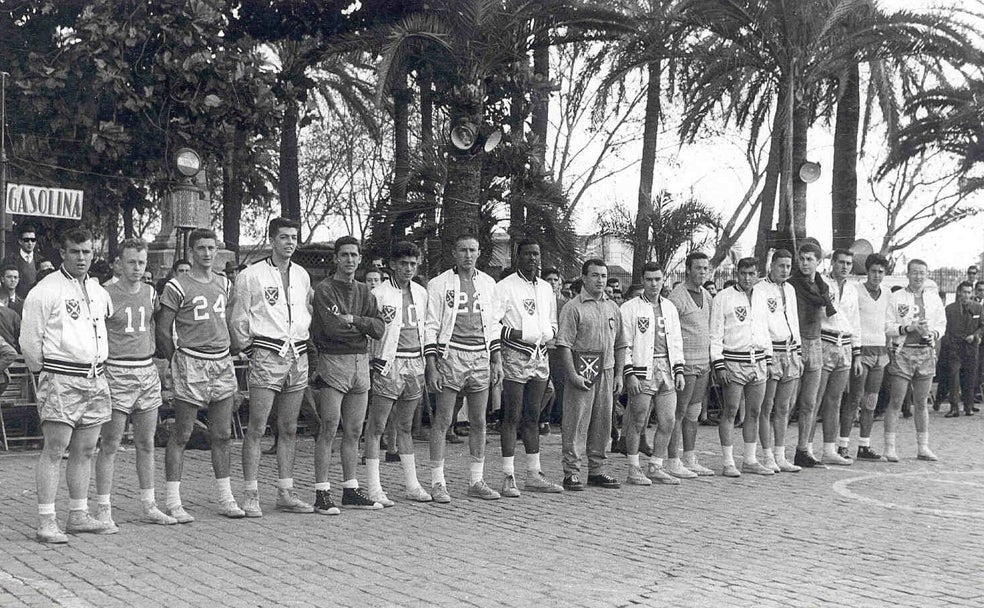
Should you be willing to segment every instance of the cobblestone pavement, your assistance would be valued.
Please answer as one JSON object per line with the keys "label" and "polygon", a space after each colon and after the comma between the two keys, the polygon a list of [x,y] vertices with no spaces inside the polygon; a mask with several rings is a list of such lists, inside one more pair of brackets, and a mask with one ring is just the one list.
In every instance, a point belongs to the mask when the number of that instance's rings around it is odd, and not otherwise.
{"label": "cobblestone pavement", "polygon": [[[46,547],[33,541],[36,516],[32,453],[0,454],[0,606],[496,606],[724,606],[903,606],[984,606],[984,438],[984,416],[947,420],[931,414],[932,444],[942,459],[937,463],[916,462],[913,423],[905,420],[899,434],[901,464],[878,463],[771,477],[705,478],[675,486],[629,487],[485,502],[465,498],[466,447],[454,445],[448,460],[448,481],[455,500],[451,505],[417,504],[403,500],[400,464],[383,464],[383,483],[398,506],[380,512],[346,511],[339,517],[282,514],[274,511],[275,458],[264,455],[260,475],[263,519],[229,521],[216,515],[208,453],[189,451],[182,491],[186,506],[198,519],[194,524],[164,528],[139,523],[133,449],[119,455],[114,509],[119,535],[71,537],[69,546]],[[303,497],[312,501],[312,440],[300,440],[296,479]],[[545,438],[542,458],[546,474],[560,481],[560,439],[557,433]],[[698,446],[705,464],[719,467],[716,429],[701,427]],[[490,437],[486,476],[495,487],[500,481],[498,437]],[[233,490],[242,495],[239,445],[233,452]],[[420,479],[427,482],[426,445],[416,444]],[[623,479],[628,465],[622,456],[610,459],[613,473]],[[57,508],[63,522],[67,512],[67,490],[61,486]],[[158,450],[158,496],[163,499],[163,450]],[[881,449],[881,423],[875,424],[875,448]],[[520,454],[516,471],[526,469]]]}

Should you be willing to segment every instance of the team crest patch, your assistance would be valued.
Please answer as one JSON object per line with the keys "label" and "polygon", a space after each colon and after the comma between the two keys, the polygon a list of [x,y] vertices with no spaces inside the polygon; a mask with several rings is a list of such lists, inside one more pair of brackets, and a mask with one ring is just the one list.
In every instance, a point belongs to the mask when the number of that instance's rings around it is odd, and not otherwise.
{"label": "team crest patch", "polygon": [[767,303],[770,313],[772,313],[776,312],[778,305],[778,301],[774,298],[768,298]]}
{"label": "team crest patch", "polygon": [[734,311],[735,315],[739,322],[744,322],[747,317],[748,310],[746,306],[735,306]]}
{"label": "team crest patch", "polygon": [[387,324],[391,323],[396,317],[396,307],[389,305],[382,306],[381,314],[383,321]]}
{"label": "team crest patch", "polygon": [[909,311],[909,306],[906,304],[899,304],[898,307],[898,315],[901,317],[905,317],[908,315]]}
{"label": "team crest patch", "polygon": [[276,304],[279,298],[279,287],[275,286],[270,287],[265,287],[264,291],[264,295],[268,305],[273,306]]}
{"label": "team crest patch", "polygon": [[65,302],[66,311],[73,320],[77,320],[79,317],[81,312],[80,303],[78,300],[70,299]]}
{"label": "team crest patch", "polygon": [[523,299],[523,305],[526,313],[530,315],[534,315],[536,311],[536,303],[535,299]]}
{"label": "team crest patch", "polygon": [[643,334],[647,332],[650,326],[650,318],[646,317],[641,317],[637,319],[637,325],[639,332]]}
{"label": "team crest patch", "polygon": [[456,295],[454,290],[446,290],[445,300],[446,304],[449,308],[453,309],[457,300]]}

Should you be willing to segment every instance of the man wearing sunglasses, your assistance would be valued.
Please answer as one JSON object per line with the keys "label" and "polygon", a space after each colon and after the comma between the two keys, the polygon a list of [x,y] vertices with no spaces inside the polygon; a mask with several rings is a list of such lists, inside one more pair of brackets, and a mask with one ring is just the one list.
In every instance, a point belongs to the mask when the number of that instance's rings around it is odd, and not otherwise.
{"label": "man wearing sunglasses", "polygon": [[10,265],[16,267],[19,273],[20,280],[16,288],[16,295],[22,300],[37,281],[38,266],[40,261],[36,251],[37,241],[36,230],[31,224],[24,224],[19,227],[18,234],[18,252],[6,258],[0,266]]}

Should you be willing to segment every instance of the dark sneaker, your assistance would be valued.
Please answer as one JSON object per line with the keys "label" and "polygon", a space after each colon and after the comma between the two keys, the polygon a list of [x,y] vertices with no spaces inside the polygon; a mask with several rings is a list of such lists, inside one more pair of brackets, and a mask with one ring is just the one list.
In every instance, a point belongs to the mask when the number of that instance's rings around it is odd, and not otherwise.
{"label": "dark sneaker", "polygon": [[806,468],[814,468],[822,463],[818,460],[807,451],[797,449],[794,458],[794,465]]}
{"label": "dark sneaker", "polygon": [[578,474],[573,474],[565,477],[562,484],[564,489],[568,491],[580,491],[584,490],[584,485],[581,481]]}
{"label": "dark sneaker", "polygon": [[550,435],[551,431],[550,423],[541,423],[538,429],[539,435],[543,436]]}
{"label": "dark sneaker", "polygon": [[588,475],[588,485],[590,486],[599,487],[607,489],[617,489],[621,487],[619,482],[613,477],[607,474]]}
{"label": "dark sneaker", "polygon": [[397,463],[401,461],[400,457],[398,453],[386,452],[385,457],[385,463]]}
{"label": "dark sneaker", "polygon": [[315,512],[324,515],[340,515],[340,509],[336,506],[330,493],[328,490],[316,490],[316,498],[314,508]]}
{"label": "dark sneaker", "polygon": [[849,449],[847,446],[837,447],[837,454],[843,458],[850,460],[851,458],[849,454]]}
{"label": "dark sneaker", "polygon": [[361,488],[343,488],[342,501],[341,507],[345,508],[373,510],[382,509],[383,505],[371,499],[366,489]]}
{"label": "dark sneaker", "polygon": [[856,456],[858,460],[875,461],[885,461],[884,457],[872,448],[868,446],[859,446],[857,452]]}

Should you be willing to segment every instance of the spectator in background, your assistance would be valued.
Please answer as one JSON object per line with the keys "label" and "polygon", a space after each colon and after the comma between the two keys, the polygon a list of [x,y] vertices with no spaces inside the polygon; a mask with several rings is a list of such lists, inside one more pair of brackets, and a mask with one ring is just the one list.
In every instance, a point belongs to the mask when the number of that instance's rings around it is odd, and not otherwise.
{"label": "spectator in background", "polygon": [[153,273],[149,270],[143,273],[142,282],[152,286],[154,285]]}
{"label": "spectator in background", "polygon": [[[42,271],[51,271],[55,270],[55,266],[51,261],[47,260],[40,260],[38,267],[39,276]],[[41,277],[37,276],[36,282],[40,281]]]}
{"label": "spectator in background", "polygon": [[[562,418],[564,391],[564,373],[563,362],[556,348],[555,340],[551,339],[546,344],[550,373],[550,380],[543,396],[544,405],[541,411],[539,433],[545,435],[550,433],[550,423],[560,424]],[[569,282],[564,282],[558,268],[549,268],[542,272],[543,278],[551,285],[556,302],[557,317],[559,320],[559,312],[568,301],[570,297],[563,295],[563,285],[569,285]]]}
{"label": "spectator in background", "polygon": [[104,285],[113,278],[113,271],[110,263],[103,259],[92,261],[91,267],[88,275],[95,278],[99,281],[100,285]]}
{"label": "spectator in background", "polygon": [[15,264],[4,264],[0,270],[0,300],[0,304],[9,309],[15,311],[19,317],[21,315],[23,303],[23,298],[17,294],[17,289],[19,281],[19,272]]}
{"label": "spectator in background", "polygon": [[4,260],[3,266],[12,265],[18,270],[20,279],[17,288],[17,293],[22,301],[30,289],[38,280],[37,275],[39,268],[39,257],[36,252],[37,240],[36,230],[31,224],[25,224],[19,227],[18,236],[18,252]]}
{"label": "spectator in background", "polygon": [[159,296],[163,291],[164,287],[171,278],[190,273],[191,269],[191,263],[186,259],[177,259],[172,265],[171,272],[166,276],[159,280],[156,285],[156,290]]}
{"label": "spectator in background", "polygon": [[708,291],[712,298],[718,293],[716,284],[713,280],[708,280],[703,283],[704,289]]}
{"label": "spectator in background", "polygon": [[565,280],[562,284],[561,293],[562,296],[569,300],[573,297],[572,281]]}
{"label": "spectator in background", "polygon": [[15,312],[12,308],[5,306],[0,306],[0,337],[12,345],[19,351],[19,340],[21,325],[21,316],[19,312]]}
{"label": "spectator in background", "polygon": [[966,282],[968,282],[973,286],[977,281],[979,277],[979,270],[977,265],[970,265],[967,270]]}
{"label": "spectator in background", "polygon": [[224,276],[230,281],[234,284],[237,277],[239,273],[244,267],[237,265],[234,261],[230,261],[225,264],[224,271]]}
{"label": "spectator in background", "polygon": [[984,328],[981,315],[982,306],[971,299],[972,288],[970,281],[964,281],[957,286],[956,301],[945,307],[946,327],[943,342],[948,359],[949,377],[949,392],[950,410],[944,417],[959,417],[961,401],[963,405],[964,415],[973,415],[973,402],[975,393],[979,346]]}
{"label": "spectator in background", "polygon": [[606,281],[606,286],[610,287],[614,290],[621,290],[621,286],[620,281],[617,277],[611,277]]}
{"label": "spectator in background", "polygon": [[382,283],[382,278],[383,276],[381,271],[375,267],[371,267],[365,271],[363,280],[371,292]]}

